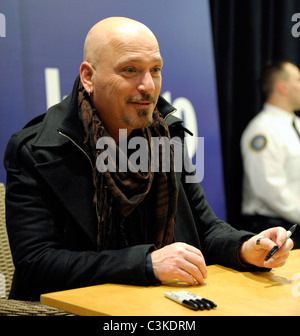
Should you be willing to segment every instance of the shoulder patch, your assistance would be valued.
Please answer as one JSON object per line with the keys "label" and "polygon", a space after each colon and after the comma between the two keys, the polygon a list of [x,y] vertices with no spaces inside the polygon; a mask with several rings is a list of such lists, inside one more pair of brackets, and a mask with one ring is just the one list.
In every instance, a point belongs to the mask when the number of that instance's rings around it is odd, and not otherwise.
{"label": "shoulder patch", "polygon": [[255,151],[259,151],[263,150],[266,146],[267,144],[267,140],[265,136],[263,135],[257,135],[251,140],[250,145],[251,149],[253,149]]}

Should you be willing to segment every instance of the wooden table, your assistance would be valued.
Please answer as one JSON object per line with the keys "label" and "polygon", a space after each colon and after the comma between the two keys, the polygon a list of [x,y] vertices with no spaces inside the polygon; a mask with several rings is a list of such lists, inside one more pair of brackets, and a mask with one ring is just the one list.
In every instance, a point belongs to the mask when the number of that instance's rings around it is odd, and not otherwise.
{"label": "wooden table", "polygon": [[[41,295],[41,302],[54,307],[59,308],[78,315],[90,316],[99,315],[126,316],[206,316],[223,315],[228,316],[275,315],[295,315],[300,316],[300,250],[292,250],[285,266],[266,272],[253,273],[249,272],[240,272],[217,265],[208,266],[208,278],[203,286],[188,286],[183,283],[172,281],[159,286],[152,286],[148,287],[110,284],[106,284]],[[217,303],[217,308],[207,311],[193,311],[164,297],[164,291],[177,291],[183,289],[209,299]]]}

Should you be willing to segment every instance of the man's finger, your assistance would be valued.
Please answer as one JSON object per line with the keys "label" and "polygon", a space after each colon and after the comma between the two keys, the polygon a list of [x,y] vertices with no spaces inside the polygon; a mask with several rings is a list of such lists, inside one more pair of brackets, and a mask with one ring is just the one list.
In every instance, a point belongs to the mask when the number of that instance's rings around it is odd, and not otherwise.
{"label": "man's finger", "polygon": [[204,279],[208,278],[207,277],[207,269],[206,265],[205,260],[202,254],[201,255],[197,255],[193,253],[189,253],[185,256],[185,260],[189,263],[189,270],[191,275],[200,283],[201,283],[204,281],[200,282],[198,280],[199,276]]}
{"label": "man's finger", "polygon": [[273,241],[266,237],[260,236],[259,236],[256,241],[256,246],[261,249],[269,251],[270,250],[276,245]]}

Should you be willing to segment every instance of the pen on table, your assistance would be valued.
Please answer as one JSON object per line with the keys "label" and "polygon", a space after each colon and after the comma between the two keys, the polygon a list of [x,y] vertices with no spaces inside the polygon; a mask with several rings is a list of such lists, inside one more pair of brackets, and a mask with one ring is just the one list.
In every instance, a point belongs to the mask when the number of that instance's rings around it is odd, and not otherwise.
{"label": "pen on table", "polygon": [[[279,249],[278,245],[274,246],[266,256],[265,259],[265,261],[268,261]],[[287,235],[285,240],[283,244],[282,243],[282,247],[284,244],[291,236],[296,229],[298,224],[294,224],[287,232]]]}
{"label": "pen on table", "polygon": [[[192,302],[197,305],[200,310],[208,309],[208,308],[205,303],[199,300],[195,300],[195,298],[194,298],[189,295],[190,293],[182,291],[179,291],[175,293],[181,296],[187,300],[191,302]],[[209,308],[210,310],[210,307]]]}
{"label": "pen on table", "polygon": [[176,293],[180,293],[178,294],[185,296],[188,300],[192,300],[202,308],[201,310],[206,309],[206,310],[210,310],[212,308],[209,303],[204,301],[198,297],[194,296],[190,293],[186,291],[180,291]]}
{"label": "pen on table", "polygon": [[207,306],[206,310],[207,309],[209,305],[210,308],[214,308],[217,307],[217,304],[210,300],[206,299],[202,297],[186,291],[181,291],[178,293],[184,293],[197,302],[197,300],[198,300],[203,303],[207,305]]}
{"label": "pen on table", "polygon": [[172,293],[168,292],[165,292],[164,295],[168,298],[176,302],[181,304],[186,307],[193,310],[198,310],[198,305],[185,299],[181,296],[173,292]]}

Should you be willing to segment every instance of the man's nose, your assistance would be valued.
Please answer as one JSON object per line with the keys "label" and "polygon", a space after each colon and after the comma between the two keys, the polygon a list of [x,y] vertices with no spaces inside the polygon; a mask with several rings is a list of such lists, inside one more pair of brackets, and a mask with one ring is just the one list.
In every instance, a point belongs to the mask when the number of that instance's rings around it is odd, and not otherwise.
{"label": "man's nose", "polygon": [[154,92],[155,88],[155,84],[151,73],[149,70],[141,75],[139,83],[137,88],[139,92],[147,93],[151,93]]}

